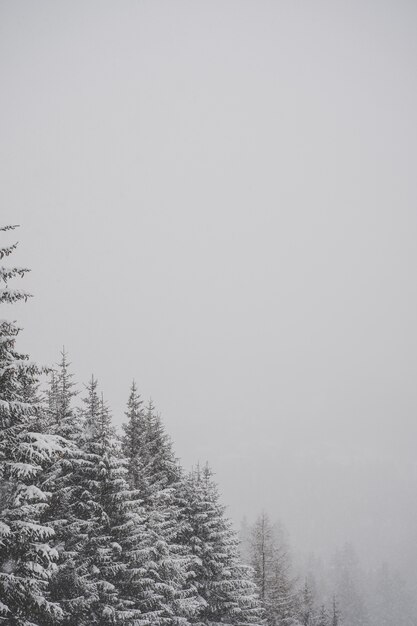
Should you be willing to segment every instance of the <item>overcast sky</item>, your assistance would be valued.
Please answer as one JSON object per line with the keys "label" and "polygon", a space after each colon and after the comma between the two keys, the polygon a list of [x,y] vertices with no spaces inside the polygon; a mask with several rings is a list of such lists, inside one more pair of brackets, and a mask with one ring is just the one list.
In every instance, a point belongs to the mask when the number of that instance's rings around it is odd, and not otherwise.
{"label": "overcast sky", "polygon": [[339,0],[81,1],[0,1],[0,175],[1,223],[20,223],[20,250],[13,261],[33,268],[24,285],[37,297],[12,312],[24,328],[19,345],[44,364],[55,362],[63,343],[69,351],[79,385],[95,372],[112,406],[116,421],[121,422],[130,383],[134,377],[144,397],[153,396],[185,466],[208,459],[214,468],[232,517],[253,516],[263,507],[284,520],[297,547],[324,551],[350,538],[371,557],[399,554],[411,563],[417,561],[416,449],[417,431],[417,205],[417,3],[411,0]]}

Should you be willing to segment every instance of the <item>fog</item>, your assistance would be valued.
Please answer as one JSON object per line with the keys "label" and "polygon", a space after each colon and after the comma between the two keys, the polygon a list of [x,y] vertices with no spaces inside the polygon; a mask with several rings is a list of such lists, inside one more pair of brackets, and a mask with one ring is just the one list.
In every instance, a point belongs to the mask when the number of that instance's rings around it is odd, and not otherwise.
{"label": "fog", "polygon": [[415,279],[417,222],[415,173],[417,153],[417,5],[410,1],[323,1],[108,1],[36,2],[3,0],[0,5],[1,140],[0,145],[1,223],[20,223],[18,262],[33,269],[24,284],[35,296],[26,306],[13,307],[13,314],[24,328],[20,343],[37,361],[55,363],[64,344],[81,387],[94,370],[111,405],[116,421],[121,424],[130,383],[134,377],[144,398],[153,397],[185,466],[208,460],[214,469],[228,510],[237,524],[245,513],[252,520],[263,508],[284,521],[296,550],[328,555],[346,541],[351,541],[369,566],[387,559],[417,580],[416,438],[417,434],[417,283]]}

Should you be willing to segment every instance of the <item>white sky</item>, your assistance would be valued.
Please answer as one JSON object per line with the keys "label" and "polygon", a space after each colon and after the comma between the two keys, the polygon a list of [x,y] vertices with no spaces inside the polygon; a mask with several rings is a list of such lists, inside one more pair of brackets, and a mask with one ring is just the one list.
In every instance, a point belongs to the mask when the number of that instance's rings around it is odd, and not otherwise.
{"label": "white sky", "polygon": [[55,362],[62,343],[68,348],[79,382],[96,373],[120,423],[132,377],[146,398],[152,394],[185,465],[210,459],[233,517],[254,516],[263,506],[284,519],[297,546],[320,551],[350,538],[372,558],[398,553],[407,561],[417,563],[416,455],[417,407],[416,157],[417,153],[417,3],[403,0],[149,1],[0,1],[0,175],[1,223],[21,223],[19,253],[14,260],[34,270],[24,285],[37,296],[24,308],[14,307],[13,314],[25,328],[20,344],[41,362]]}

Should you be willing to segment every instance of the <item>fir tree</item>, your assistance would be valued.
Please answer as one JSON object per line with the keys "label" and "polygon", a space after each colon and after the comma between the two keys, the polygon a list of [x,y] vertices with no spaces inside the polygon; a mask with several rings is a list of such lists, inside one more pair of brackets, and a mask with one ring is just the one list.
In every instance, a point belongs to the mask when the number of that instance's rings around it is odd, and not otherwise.
{"label": "fir tree", "polygon": [[79,438],[80,434],[80,423],[79,416],[73,405],[73,399],[78,395],[73,380],[73,375],[70,371],[70,364],[68,361],[68,354],[63,347],[61,354],[61,359],[57,366],[58,369],[52,373],[48,395],[50,416],[50,429],[68,440],[76,442]]}
{"label": "fir tree", "polygon": [[151,399],[146,408],[146,426],[147,430],[146,447],[148,457],[145,472],[148,478],[151,494],[176,484],[181,479],[181,469],[179,465],[178,460],[175,456],[171,439],[166,432],[160,416],[156,411]]}
{"label": "fir tree", "polygon": [[97,381],[92,377],[87,387],[87,396],[83,398],[84,408],[82,412],[83,421],[81,446],[83,451],[83,462],[75,468],[74,479],[78,496],[71,507],[74,521],[72,539],[68,548],[74,548],[74,558],[71,564],[71,582],[74,592],[64,605],[69,616],[68,623],[72,625],[102,624],[115,622],[116,616],[117,592],[115,587],[110,581],[109,567],[113,566],[113,554],[111,536],[109,530],[109,518],[105,504],[110,496],[108,484],[109,473],[108,458],[112,444],[110,430],[110,417],[97,392]]}
{"label": "fir tree", "polygon": [[54,544],[59,554],[59,562],[50,584],[52,597],[60,604],[66,613],[65,620],[71,623],[71,612],[74,598],[78,597],[80,589],[76,574],[75,562],[79,559],[84,545],[83,534],[79,531],[86,524],[85,517],[79,518],[79,500],[82,494],[78,478],[87,461],[83,452],[78,446],[81,430],[79,414],[73,405],[73,400],[77,394],[69,368],[67,353],[63,349],[57,369],[52,371],[46,396],[47,400],[45,411],[45,427],[65,442],[64,450],[44,475],[43,486],[54,493],[43,520],[54,528],[55,534]]}
{"label": "fir tree", "polygon": [[132,487],[139,490],[145,503],[150,505],[153,497],[160,491],[177,483],[181,477],[181,472],[178,462],[175,457],[170,439],[166,433],[160,417],[156,412],[151,400],[145,410],[134,381],[131,387],[126,413],[127,421],[124,425],[123,450],[128,461],[129,475]]}
{"label": "fir tree", "polygon": [[330,620],[329,615],[326,609],[325,605],[322,605],[319,611],[316,624],[318,625],[316,626],[330,626]]}
{"label": "fir tree", "polygon": [[333,596],[332,607],[332,609],[331,626],[339,626],[340,622],[340,611],[335,596]]}
{"label": "fir tree", "polygon": [[188,505],[186,511],[189,526],[187,540],[194,558],[193,569],[194,582],[200,599],[200,608],[193,622],[208,624],[215,623],[238,624],[260,624],[262,620],[262,613],[255,586],[252,580],[250,569],[242,565],[239,558],[239,541],[224,513],[224,507],[220,504],[218,491],[210,469],[207,465],[203,470],[197,469],[188,476]]}
{"label": "fir tree", "polygon": [[135,381],[133,381],[128,400],[126,414],[127,422],[123,424],[124,436],[122,440],[123,444],[123,451],[128,463],[128,468],[131,485],[135,489],[139,489],[143,495],[148,492],[148,483],[145,479],[144,470],[146,462],[145,459],[145,443],[147,430],[145,420],[145,412],[143,406],[143,401],[138,393]]}
{"label": "fir tree", "polygon": [[268,625],[273,626],[291,626],[299,624],[298,615],[297,595],[295,590],[294,583],[290,576],[288,555],[285,547],[279,539],[277,529],[271,523],[267,515],[263,513],[256,521],[252,529],[251,546],[251,564],[255,573],[255,581],[260,591],[260,596],[264,606]]}
{"label": "fir tree", "polygon": [[[43,434],[36,430],[39,416],[39,407],[36,401],[36,390],[40,369],[25,356],[16,351],[15,344],[19,329],[14,323],[2,320],[0,324],[0,479],[3,485],[0,507],[0,612],[2,623],[15,626],[44,626],[57,623],[63,615],[60,607],[49,600],[48,583],[58,555],[50,543],[55,533],[50,526],[42,524],[40,520],[48,506],[49,494],[40,488],[40,475],[61,448],[56,438]],[[0,279],[6,286],[0,290],[0,302],[4,305],[28,299],[29,295],[25,291],[9,289],[7,285],[9,280],[26,274],[27,269],[0,267]],[[15,244],[0,249],[0,259],[6,257],[16,248]],[[15,227],[4,227],[1,231],[11,230]]]}
{"label": "fir tree", "polygon": [[314,595],[312,587],[308,580],[306,578],[302,591],[301,598],[301,602],[300,621],[303,626],[313,626],[315,622],[316,613],[315,606]]}
{"label": "fir tree", "polygon": [[70,611],[74,624],[132,623],[136,626],[152,624],[177,624],[171,617],[173,611],[168,602],[172,594],[171,587],[167,590],[163,580],[159,553],[163,547],[158,531],[158,523],[149,524],[149,514],[141,507],[138,490],[132,490],[127,481],[127,471],[111,421],[110,413],[103,397],[99,398],[96,379],[92,378],[87,388],[87,396],[84,400],[82,446],[87,462],[81,466],[77,479],[82,491],[79,501],[78,517],[85,520],[82,530],[83,546],[75,565],[76,580],[81,583],[84,591],[83,595],[75,598]]}
{"label": "fir tree", "polygon": [[139,558],[136,569],[142,568],[142,583],[136,575],[137,599],[136,605],[145,613],[150,612],[152,616],[151,623],[169,625],[187,623],[189,616],[195,613],[195,590],[190,580],[190,560],[189,547],[181,541],[183,520],[181,516],[182,478],[181,471],[172,449],[172,445],[151,402],[144,408],[134,382],[131,388],[126,414],[127,422],[124,426],[124,434],[122,445],[127,462],[131,487],[135,490],[144,506],[146,518],[147,533],[138,552]]}

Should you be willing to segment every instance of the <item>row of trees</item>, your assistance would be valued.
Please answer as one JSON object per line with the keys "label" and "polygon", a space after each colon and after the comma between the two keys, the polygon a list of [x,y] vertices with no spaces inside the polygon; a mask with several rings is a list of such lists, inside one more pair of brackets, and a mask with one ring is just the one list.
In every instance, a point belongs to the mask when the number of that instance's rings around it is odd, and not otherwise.
{"label": "row of trees", "polygon": [[317,595],[314,582],[310,576],[304,576],[302,586],[300,580],[293,575],[285,529],[278,523],[272,523],[267,514],[263,512],[251,526],[244,520],[241,526],[241,555],[243,561],[251,564],[254,573],[254,577],[265,612],[265,619],[270,626],[280,625],[285,626],[338,626],[341,622],[340,609],[334,595],[328,603],[323,597],[320,601]]}
{"label": "row of trees", "polygon": [[417,622],[415,596],[412,589],[412,579],[406,579],[391,565],[385,561],[364,568],[353,546],[347,543],[327,559],[310,556],[300,560],[296,567],[302,577],[307,579],[317,605],[336,594],[344,626],[414,626]]}
{"label": "row of trees", "polygon": [[[90,379],[80,400],[65,351],[56,369],[45,371],[16,350],[16,340],[20,330],[15,323],[0,319],[0,624],[11,626],[77,626],[119,624],[138,626],[244,625],[289,626],[366,626],[366,621],[346,558],[342,559],[344,567],[336,598],[319,592],[310,574],[301,586],[293,579],[282,529],[262,514],[252,526],[244,527],[240,542],[225,514],[211,470],[208,466],[185,473],[175,456],[172,444],[152,403],[145,406],[134,383],[130,388],[122,434],[115,432],[110,411],[94,377]],[[0,301],[4,308],[30,297],[25,291],[9,288],[9,280],[26,276],[27,268],[0,267]],[[377,608],[381,626],[392,607],[397,594]],[[392,588],[386,571],[380,585],[384,597]],[[0,260],[12,254],[17,244],[0,248]],[[5,227],[0,232],[12,231],[15,227]]]}
{"label": "row of trees", "polygon": [[272,523],[264,512],[252,525],[245,520],[241,523],[241,555],[244,562],[251,564],[265,611],[265,617],[270,625],[279,624],[293,625],[296,617],[296,623],[305,626],[388,626],[415,626],[417,622],[415,595],[412,590],[412,581],[403,578],[400,573],[386,562],[364,568],[353,546],[347,543],[328,559],[297,554],[295,560],[291,556],[288,533],[281,523]]}
{"label": "row of trees", "polygon": [[[19,329],[14,322],[2,320],[0,327],[0,623],[16,626],[131,624],[137,626],[185,626],[193,624],[263,624],[263,609],[249,568],[240,562],[237,536],[225,515],[211,471],[207,466],[185,473],[174,455],[171,443],[152,404],[145,408],[134,383],[131,388],[122,436],[117,435],[113,427],[110,412],[93,376],[88,384],[80,406],[76,406],[76,391],[65,352],[56,371],[52,372],[45,394],[40,384],[44,371],[15,349]],[[5,286],[0,292],[0,302],[5,306],[29,298],[26,292],[8,287],[9,280],[26,275],[27,269],[0,267],[0,279]],[[0,259],[10,256],[15,246],[0,247]]]}

